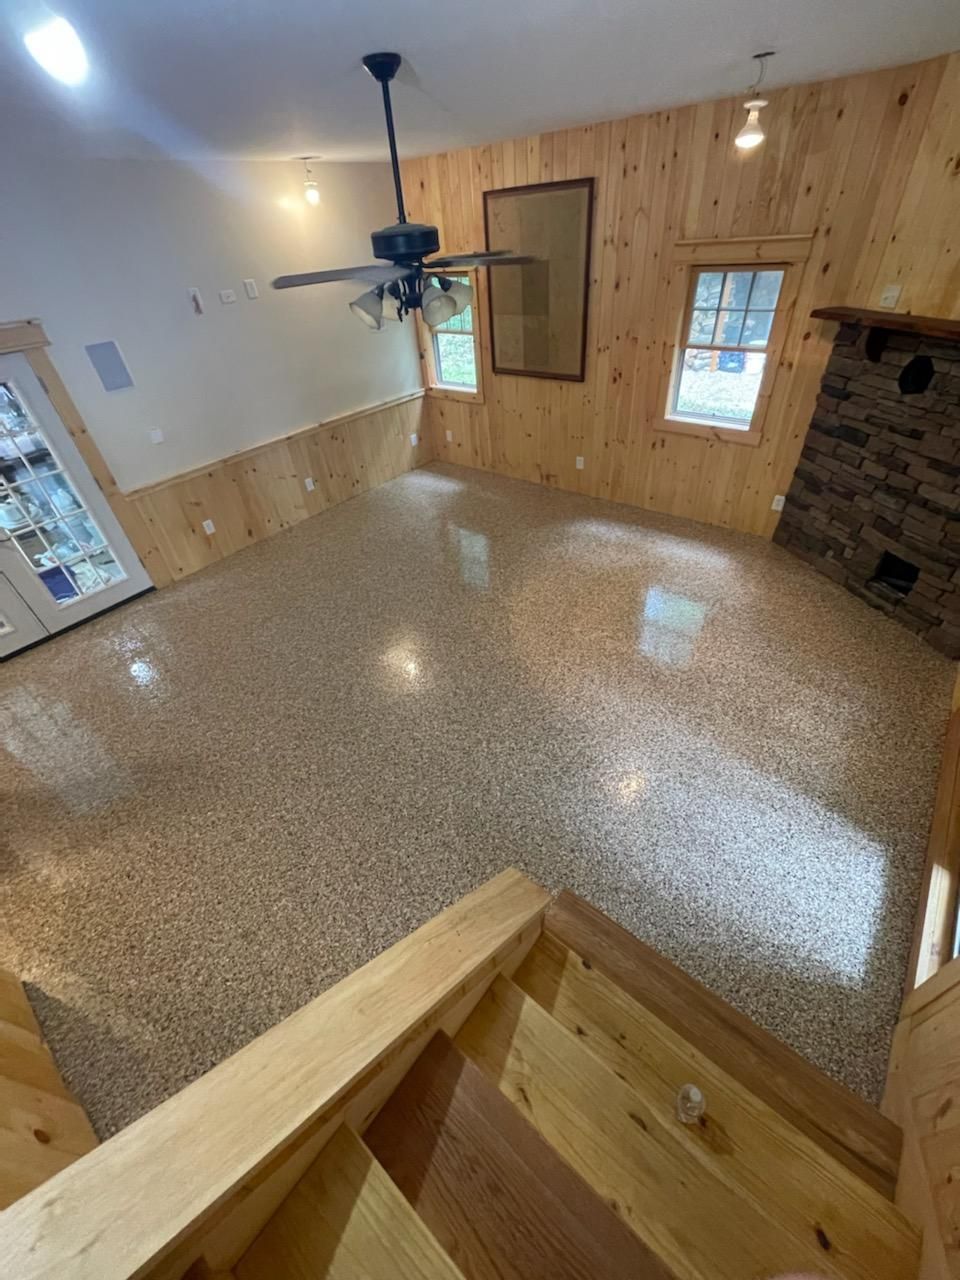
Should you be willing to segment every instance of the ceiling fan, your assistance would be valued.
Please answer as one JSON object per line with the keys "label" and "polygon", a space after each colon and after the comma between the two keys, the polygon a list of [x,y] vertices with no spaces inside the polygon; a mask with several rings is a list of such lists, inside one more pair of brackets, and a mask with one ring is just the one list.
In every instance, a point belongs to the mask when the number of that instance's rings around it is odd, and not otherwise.
{"label": "ceiling fan", "polygon": [[438,227],[406,221],[406,217],[389,86],[403,61],[397,52],[371,53],[362,59],[364,67],[381,86],[398,212],[398,223],[371,233],[373,255],[383,263],[280,276],[272,284],[277,290],[346,279],[371,283],[373,287],[350,304],[350,310],[372,329],[382,329],[385,304],[396,311],[397,320],[419,308],[427,324],[434,328],[465,309],[471,302],[473,291],[469,285],[439,273],[483,266],[521,265],[534,261],[532,257],[515,255],[507,249],[428,258],[440,250]]}

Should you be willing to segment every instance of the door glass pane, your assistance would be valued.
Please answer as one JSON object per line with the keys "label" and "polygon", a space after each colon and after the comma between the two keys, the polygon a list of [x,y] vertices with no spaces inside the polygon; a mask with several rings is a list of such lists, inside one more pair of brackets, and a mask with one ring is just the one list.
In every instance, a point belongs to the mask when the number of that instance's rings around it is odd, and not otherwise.
{"label": "door glass pane", "polygon": [[57,513],[38,481],[29,481],[16,487],[13,492],[24,513],[35,523],[56,518]]}
{"label": "door glass pane", "polygon": [[104,545],[105,540],[97,525],[88,514],[84,513],[69,519],[66,523],[72,536],[84,552],[92,551]]}
{"label": "door glass pane", "polygon": [[57,509],[62,514],[69,514],[81,510],[82,504],[63,473],[59,472],[41,477],[39,482]]}
{"label": "door glass pane", "polygon": [[126,575],[107,543],[95,518],[88,512],[46,438],[12,385],[0,382],[0,528],[14,531],[14,543],[53,599],[61,606],[125,579]]}

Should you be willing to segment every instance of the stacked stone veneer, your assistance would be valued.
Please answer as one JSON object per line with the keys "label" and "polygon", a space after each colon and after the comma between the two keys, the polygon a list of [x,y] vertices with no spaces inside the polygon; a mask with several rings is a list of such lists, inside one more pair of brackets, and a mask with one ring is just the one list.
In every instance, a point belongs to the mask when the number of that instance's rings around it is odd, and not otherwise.
{"label": "stacked stone veneer", "polygon": [[[960,344],[910,334],[843,325],[838,333],[775,540],[868,602],[919,634],[951,657],[960,657]],[[919,576],[905,597],[880,582],[872,581],[884,550],[917,567]],[[917,355],[928,355],[935,371],[926,391],[904,394],[897,383],[902,371]]]}

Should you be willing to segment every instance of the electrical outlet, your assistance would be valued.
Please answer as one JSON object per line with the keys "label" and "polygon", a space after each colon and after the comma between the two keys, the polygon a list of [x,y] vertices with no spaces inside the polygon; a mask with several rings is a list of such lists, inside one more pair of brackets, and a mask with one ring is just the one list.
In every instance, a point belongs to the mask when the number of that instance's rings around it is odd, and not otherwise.
{"label": "electrical outlet", "polygon": [[777,494],[773,499],[771,505],[771,509],[776,512],[781,512],[784,510],[785,502],[785,496]]}
{"label": "electrical outlet", "polygon": [[237,299],[236,291],[232,289],[224,289],[219,291],[219,301],[224,305],[236,303]]}
{"label": "electrical outlet", "polygon": [[448,429],[445,433],[445,438],[448,443],[453,443],[453,434],[452,430]]}
{"label": "electrical outlet", "polygon": [[164,442],[164,437],[162,429],[153,429],[149,431],[149,438],[152,444],[159,445]]}
{"label": "electrical outlet", "polygon": [[204,311],[203,301],[199,289],[192,287],[188,289],[188,295],[190,299],[193,310],[196,315],[202,315]]}
{"label": "electrical outlet", "polygon": [[311,477],[307,476],[304,481],[305,488],[307,492],[313,492],[315,488],[315,480]]}
{"label": "electrical outlet", "polygon": [[243,279],[243,285],[247,298],[251,300],[256,300],[259,296],[259,291],[255,280],[251,278]]}
{"label": "electrical outlet", "polygon": [[202,523],[203,531],[208,535],[214,534],[215,530],[215,523],[210,519],[205,519]]}
{"label": "electrical outlet", "polygon": [[887,308],[891,309],[895,308],[899,301],[902,293],[902,286],[890,283],[885,286],[880,296],[879,306],[882,308]]}
{"label": "electrical outlet", "polygon": [[584,469],[584,456],[576,456],[575,463],[576,469],[580,470]]}
{"label": "electrical outlet", "polygon": [[410,433],[410,442],[412,446],[416,447],[418,443],[418,433]]}

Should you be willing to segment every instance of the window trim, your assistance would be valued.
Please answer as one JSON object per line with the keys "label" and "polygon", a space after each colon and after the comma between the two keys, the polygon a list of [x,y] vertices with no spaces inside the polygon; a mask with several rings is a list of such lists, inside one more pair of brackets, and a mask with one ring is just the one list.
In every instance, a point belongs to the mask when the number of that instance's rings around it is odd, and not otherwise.
{"label": "window trim", "polygon": [[434,274],[461,277],[466,276],[475,293],[471,304],[473,315],[473,345],[477,382],[476,390],[444,383],[439,380],[435,356],[434,333],[424,322],[420,312],[416,311],[416,329],[425,393],[430,398],[481,405],[485,403],[483,388],[483,348],[481,330],[484,300],[482,296],[486,289],[486,280],[481,281],[481,272],[474,268],[462,268],[456,271],[438,272]]}
{"label": "window trim", "polygon": [[[664,341],[661,384],[659,388],[659,416],[652,428],[658,432],[690,436],[726,444],[758,446],[763,438],[765,420],[795,309],[805,262],[811,251],[813,236],[794,236],[764,238],[676,242],[667,301],[667,312],[673,327]],[[682,353],[690,344],[684,341],[698,275],[705,271],[734,271],[739,270],[783,270],[783,279],[768,342],[764,350],[767,356],[750,425],[745,427],[717,419],[672,413]],[[756,346],[742,349],[757,351]]]}

